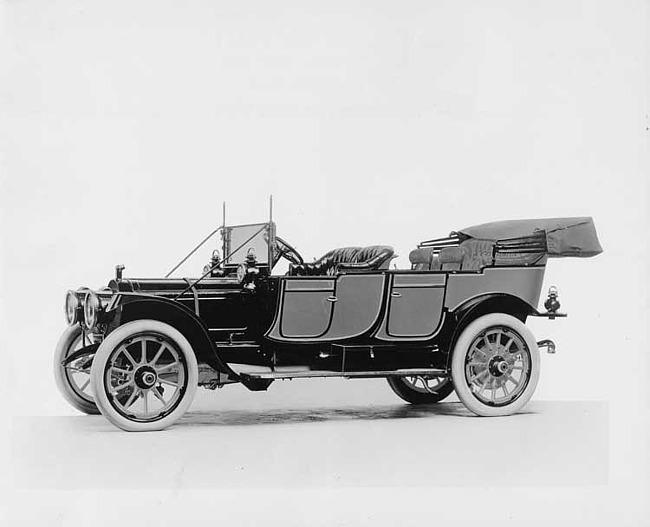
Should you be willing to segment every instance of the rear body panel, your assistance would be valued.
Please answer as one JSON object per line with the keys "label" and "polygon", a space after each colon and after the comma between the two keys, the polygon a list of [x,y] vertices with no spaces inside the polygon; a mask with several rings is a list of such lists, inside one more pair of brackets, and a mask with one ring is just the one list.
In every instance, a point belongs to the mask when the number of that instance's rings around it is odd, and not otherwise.
{"label": "rear body panel", "polygon": [[458,273],[450,274],[447,287],[447,293],[444,306],[448,311],[454,311],[469,300],[486,294],[497,293],[507,293],[522,299],[534,308],[538,305],[544,276],[545,266],[535,267],[510,267],[486,268],[480,273]]}

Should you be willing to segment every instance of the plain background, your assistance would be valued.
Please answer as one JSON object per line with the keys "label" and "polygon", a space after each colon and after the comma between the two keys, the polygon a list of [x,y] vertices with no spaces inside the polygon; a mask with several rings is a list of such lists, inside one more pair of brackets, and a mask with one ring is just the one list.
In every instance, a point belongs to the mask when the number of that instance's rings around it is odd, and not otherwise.
{"label": "plain background", "polygon": [[[281,517],[287,505],[308,525],[308,512],[336,500],[340,525],[358,525],[384,517],[389,524],[417,517],[495,521],[527,518],[578,519],[585,514],[596,522],[639,525],[646,512],[641,498],[648,492],[647,287],[647,92],[647,2],[550,2],[152,2],[6,2],[2,3],[1,152],[1,330],[6,384],[1,393],[9,415],[72,415],[57,392],[51,374],[52,351],[63,328],[63,295],[68,288],[105,286],[118,262],[127,265],[126,276],[160,276],[221,221],[221,201],[228,202],[228,223],[265,221],[270,193],[274,195],[278,232],[310,260],[339,245],[392,244],[400,256],[397,266],[408,267],[408,253],[418,242],[468,225],[501,219],[593,215],[605,253],[592,260],[551,260],[544,285],[557,284],[568,320],[531,322],[537,338],[554,338],[559,354],[545,359],[536,399],[600,399],[609,402],[610,479],[607,487],[512,489],[508,511],[494,511],[495,492],[476,484],[473,488],[437,490],[306,489],[298,495],[277,489],[231,493],[120,496],[125,511],[135,511],[137,499],[168,519],[191,516],[208,495],[212,503],[240,507],[254,501]],[[182,269],[181,275],[197,276],[210,249]],[[101,492],[89,492],[77,513],[105,502]],[[455,515],[470,501],[483,512],[472,518]],[[296,396],[313,397],[313,386],[296,383]],[[354,402],[365,401],[365,384],[349,393]],[[56,492],[39,496],[44,506],[62,499]],[[436,503],[446,503],[444,511],[427,512]],[[29,503],[32,498],[16,492],[15,499]]]}

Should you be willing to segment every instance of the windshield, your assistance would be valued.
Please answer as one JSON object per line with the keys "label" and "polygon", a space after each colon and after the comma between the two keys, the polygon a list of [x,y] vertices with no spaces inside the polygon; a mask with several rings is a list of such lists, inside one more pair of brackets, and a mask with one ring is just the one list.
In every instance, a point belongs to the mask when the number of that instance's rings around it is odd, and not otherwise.
{"label": "windshield", "polygon": [[252,224],[226,227],[222,230],[222,234],[224,253],[224,264],[238,264],[244,262],[249,251],[251,248],[255,253],[258,264],[269,264],[269,233],[274,227],[274,223],[261,223],[259,224]]}

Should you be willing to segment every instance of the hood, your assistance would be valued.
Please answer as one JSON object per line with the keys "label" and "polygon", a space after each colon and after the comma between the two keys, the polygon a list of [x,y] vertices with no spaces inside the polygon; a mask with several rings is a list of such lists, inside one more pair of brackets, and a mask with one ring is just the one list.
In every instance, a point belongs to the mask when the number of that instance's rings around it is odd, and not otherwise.
{"label": "hood", "polygon": [[[184,291],[198,279],[196,278],[126,278],[119,280],[110,280],[108,287],[115,292],[140,293],[146,294],[163,295],[178,294]],[[197,291],[205,291],[218,292],[221,290],[228,292],[242,289],[239,281],[235,278],[223,278],[206,278],[194,286]]]}

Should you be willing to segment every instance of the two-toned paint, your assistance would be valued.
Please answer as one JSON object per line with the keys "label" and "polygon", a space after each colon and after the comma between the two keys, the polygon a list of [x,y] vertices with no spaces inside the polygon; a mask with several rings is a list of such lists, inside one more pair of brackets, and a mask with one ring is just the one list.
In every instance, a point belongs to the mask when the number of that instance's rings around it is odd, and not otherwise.
{"label": "two-toned paint", "polygon": [[440,329],[444,316],[443,306],[445,295],[446,274],[422,273],[390,273],[390,287],[387,297],[385,312],[380,326],[373,336],[379,340],[397,342],[420,340],[428,340],[434,337]]}
{"label": "two-toned paint", "polygon": [[453,313],[474,300],[479,301],[495,295],[509,295],[517,298],[534,310],[539,300],[544,274],[544,266],[534,267],[487,268],[480,272],[408,271],[392,271],[344,274],[333,277],[284,277],[280,279],[280,295],[275,318],[266,338],[281,343],[312,343],[333,342],[361,337],[396,343],[426,341],[433,339],[441,330],[448,313]]}
{"label": "two-toned paint", "polygon": [[[154,318],[170,324],[186,334],[200,361],[227,375],[230,380],[246,380],[230,368],[229,363],[260,365],[273,369],[276,364],[322,370],[331,369],[339,371],[374,369],[379,362],[399,368],[402,363],[412,367],[445,367],[446,357],[433,358],[432,349],[447,350],[453,342],[456,326],[461,326],[486,306],[525,313],[532,312],[539,298],[544,272],[544,267],[517,267],[513,268],[487,268],[480,272],[389,270],[345,273],[334,276],[304,277],[284,276],[266,277],[252,290],[243,287],[234,276],[207,278],[187,291],[187,279],[129,279],[110,284],[121,300],[114,305],[116,316],[111,327],[142,318]],[[340,342],[344,349],[335,347]]]}
{"label": "two-toned paint", "polygon": [[276,342],[330,342],[353,338],[367,333],[376,323],[381,312],[386,278],[385,273],[355,274],[339,275],[335,277],[286,277],[281,280],[281,289],[278,310],[274,321],[266,337]]}
{"label": "two-toned paint", "polygon": [[491,294],[509,294],[521,299],[534,308],[538,304],[544,277],[545,269],[543,265],[533,267],[487,267],[482,272],[456,273],[450,273],[448,278],[447,291],[444,306],[448,311],[454,311],[472,299]]}

